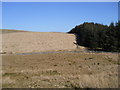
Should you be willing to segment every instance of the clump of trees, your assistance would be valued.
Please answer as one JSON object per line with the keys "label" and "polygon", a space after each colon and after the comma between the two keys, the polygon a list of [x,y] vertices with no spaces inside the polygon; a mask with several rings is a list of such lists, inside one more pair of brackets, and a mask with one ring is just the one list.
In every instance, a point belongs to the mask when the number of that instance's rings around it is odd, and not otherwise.
{"label": "clump of trees", "polygon": [[77,26],[68,32],[69,33],[75,34],[76,36],[76,41],[78,45],[84,46],[90,48],[88,49],[97,50],[102,50],[106,51],[119,52],[120,50],[120,21],[116,23],[111,23],[109,26],[96,23],[90,23],[86,22],[82,24]]}

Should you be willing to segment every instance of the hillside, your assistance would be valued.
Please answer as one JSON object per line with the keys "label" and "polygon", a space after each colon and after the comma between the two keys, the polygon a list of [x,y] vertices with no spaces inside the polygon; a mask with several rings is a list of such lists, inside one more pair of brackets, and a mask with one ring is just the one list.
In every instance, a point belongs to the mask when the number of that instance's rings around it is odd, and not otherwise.
{"label": "hillside", "polygon": [[0,29],[0,33],[5,34],[5,33],[9,33],[20,32],[26,32],[28,31],[19,30],[7,29]]}
{"label": "hillside", "polygon": [[[0,44],[2,47],[3,51],[1,57],[2,55],[2,79],[0,83],[1,83],[3,88],[72,88],[91,88],[89,89],[96,88],[117,88],[118,86],[118,64],[119,66],[118,58],[119,58],[117,53],[99,53],[91,52],[93,53],[87,52],[83,52],[77,53],[73,51],[76,49],[76,45],[72,42],[75,42],[75,38],[74,34],[61,33],[55,32],[20,32],[14,33],[14,30],[13,33],[0,34],[2,37],[2,43]],[[48,53],[48,51],[71,51],[73,52],[66,52]],[[37,54],[32,54],[29,52],[36,53],[37,51]],[[80,49],[81,51],[81,45],[80,47],[79,51]]]}
{"label": "hillside", "polygon": [[[70,34],[65,33],[53,32],[26,32],[14,30],[4,30],[4,32],[2,32],[7,34],[2,34],[2,50],[3,52],[12,53],[20,53],[37,52],[52,51],[67,50],[72,50],[76,49],[76,45],[72,42],[75,42],[75,36]],[[13,32],[18,32],[16,33],[11,33]]]}

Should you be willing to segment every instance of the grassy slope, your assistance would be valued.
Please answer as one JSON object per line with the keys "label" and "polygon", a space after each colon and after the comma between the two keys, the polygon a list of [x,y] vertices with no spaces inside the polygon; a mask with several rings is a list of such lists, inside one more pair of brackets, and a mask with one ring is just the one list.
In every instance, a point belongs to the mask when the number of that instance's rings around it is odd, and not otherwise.
{"label": "grassy slope", "polygon": [[20,32],[25,32],[27,31],[19,30],[7,29],[0,29],[0,34],[2,31],[2,34],[7,33]]}

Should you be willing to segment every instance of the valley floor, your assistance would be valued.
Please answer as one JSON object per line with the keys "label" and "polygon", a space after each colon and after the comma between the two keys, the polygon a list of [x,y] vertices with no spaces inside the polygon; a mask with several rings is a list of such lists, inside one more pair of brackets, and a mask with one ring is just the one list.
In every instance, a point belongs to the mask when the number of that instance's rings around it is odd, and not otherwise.
{"label": "valley floor", "polygon": [[106,53],[49,53],[48,54],[44,54],[24,55],[3,55],[2,58],[2,67],[3,71],[2,76],[2,84],[3,88],[117,88],[118,86],[118,64],[119,66],[118,59],[118,54]]}

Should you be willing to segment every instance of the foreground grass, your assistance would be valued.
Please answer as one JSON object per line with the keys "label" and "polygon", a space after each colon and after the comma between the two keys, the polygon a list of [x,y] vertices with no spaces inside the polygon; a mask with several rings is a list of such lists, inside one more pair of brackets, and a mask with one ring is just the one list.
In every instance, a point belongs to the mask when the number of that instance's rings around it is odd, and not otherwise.
{"label": "foreground grass", "polygon": [[64,88],[113,88],[118,87],[118,64],[117,59],[118,61],[118,55],[116,54],[109,54],[95,53],[49,53],[49,54],[29,55],[9,55],[3,56],[3,87],[6,88],[11,88],[9,87],[16,88],[40,88],[44,87],[45,88],[57,88],[55,87]]}

